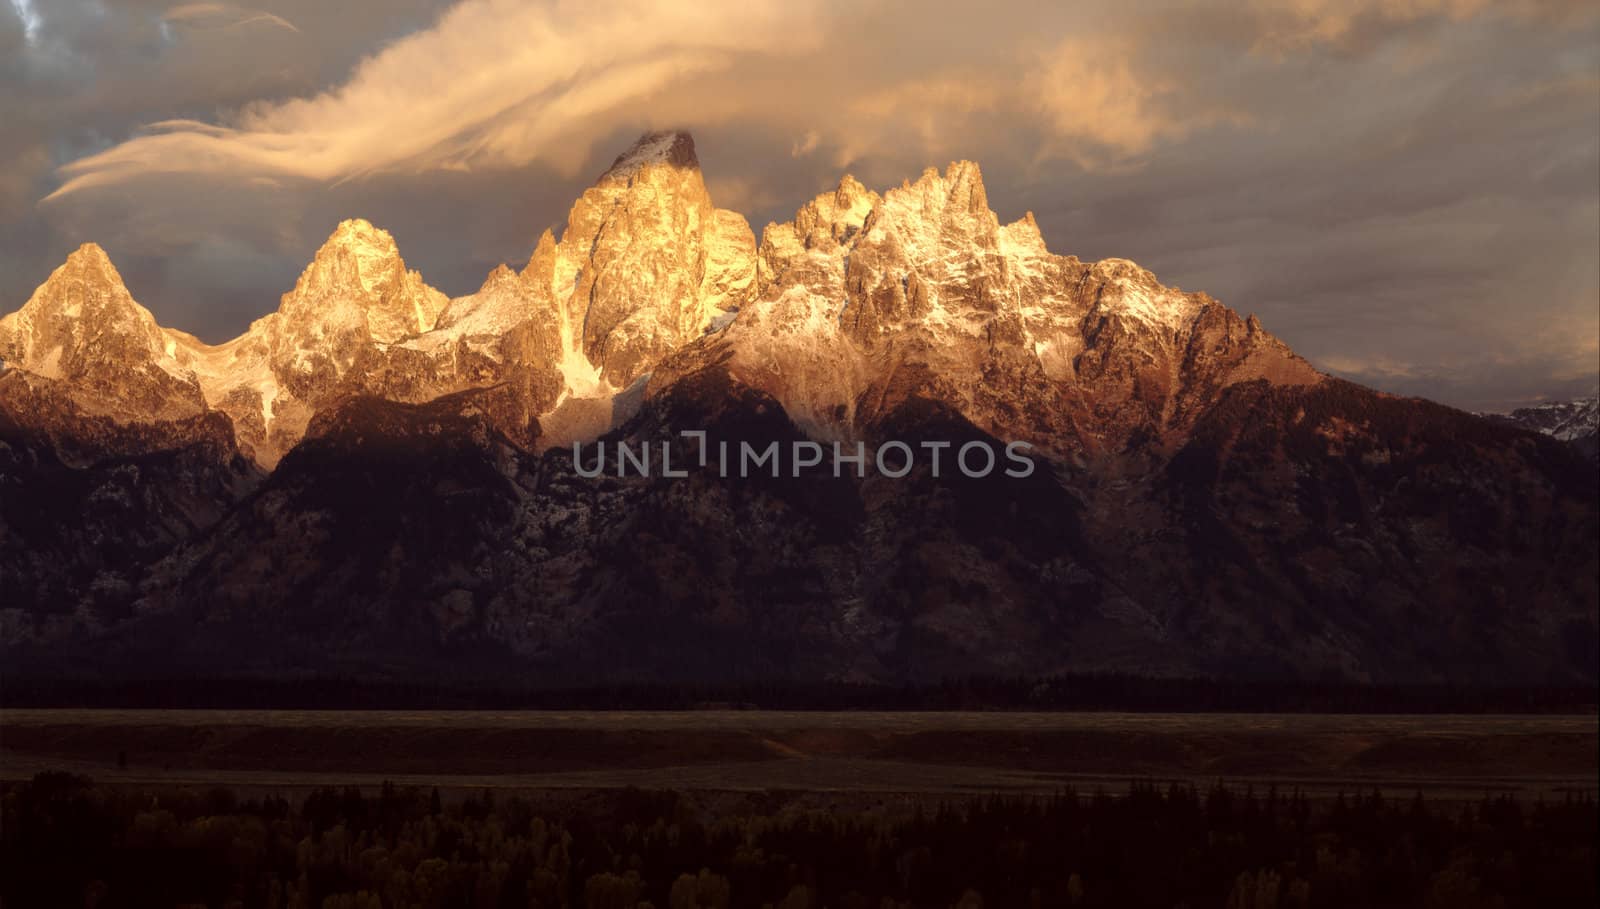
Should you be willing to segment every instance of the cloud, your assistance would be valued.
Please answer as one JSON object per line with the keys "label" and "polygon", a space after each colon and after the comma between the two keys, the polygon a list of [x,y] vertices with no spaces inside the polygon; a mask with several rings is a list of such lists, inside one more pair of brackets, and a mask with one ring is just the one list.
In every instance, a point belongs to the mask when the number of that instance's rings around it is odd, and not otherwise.
{"label": "cloud", "polygon": [[[1257,49],[1273,53],[1281,53],[1319,45],[1345,45],[1362,37],[1372,27],[1389,27],[1437,18],[1460,21],[1478,14],[1490,7],[1490,0],[1257,0],[1255,6],[1263,18],[1263,28],[1256,41]],[[1513,1],[1501,4],[1501,11],[1525,15],[1530,5]]]}
{"label": "cloud", "polygon": [[1253,0],[1253,11],[1258,17],[1254,51],[1279,56],[1316,47],[1331,47],[1346,53],[1369,50],[1384,40],[1414,27],[1466,22],[1478,17],[1502,21],[1538,21],[1559,27],[1577,26],[1594,15],[1594,6],[1584,0]]}
{"label": "cloud", "polygon": [[799,158],[812,153],[819,146],[821,138],[819,133],[815,129],[807,131],[803,138],[795,142],[791,148],[791,157]]}
{"label": "cloud", "polygon": [[21,35],[24,41],[31,44],[36,38],[40,25],[40,16],[34,7],[33,0],[11,0],[11,6],[17,19],[21,26]]}
{"label": "cloud", "polygon": [[592,119],[694,72],[727,67],[740,54],[791,52],[808,46],[818,33],[810,15],[794,4],[768,0],[696,4],[629,2],[530,4],[490,0],[468,0],[447,12],[434,27],[399,40],[360,65],[343,85],[312,97],[248,105],[220,125],[185,119],[152,124],[147,134],[63,167],[67,180],[50,198],[59,198],[151,173],[247,174],[335,181],[396,169],[519,165],[538,158],[560,158],[570,167],[582,162],[582,154],[570,154],[573,136],[593,129]]}
{"label": "cloud", "polygon": [[1064,41],[1043,55],[1037,72],[1023,85],[1054,132],[1055,142],[1042,151],[1062,153],[1088,167],[1101,160],[1127,159],[1147,153],[1157,141],[1179,139],[1192,131],[1220,123],[1248,125],[1250,114],[1196,98],[1182,79],[1171,73],[1136,71],[1137,62],[1147,56],[1129,38],[1070,38]]}
{"label": "cloud", "polygon": [[301,30],[286,18],[264,11],[244,8],[222,3],[205,2],[184,4],[171,7],[162,15],[164,23],[203,27],[231,29],[260,24],[284,29],[298,34]]}

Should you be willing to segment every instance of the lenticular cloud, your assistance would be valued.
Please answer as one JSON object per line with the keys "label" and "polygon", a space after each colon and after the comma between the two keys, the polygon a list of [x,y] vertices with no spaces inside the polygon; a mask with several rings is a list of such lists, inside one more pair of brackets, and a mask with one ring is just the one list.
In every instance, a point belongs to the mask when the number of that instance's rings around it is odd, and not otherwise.
{"label": "lenticular cloud", "polygon": [[527,163],[618,106],[646,97],[689,75],[730,65],[741,55],[798,52],[813,45],[821,16],[811,4],[742,0],[689,4],[639,2],[530,4],[490,0],[468,0],[449,11],[432,28],[400,40],[358,66],[345,84],[314,97],[248,106],[220,126],[183,119],[154,124],[143,135],[63,167],[64,182],[51,199],[147,175],[177,173],[338,181],[380,171]]}

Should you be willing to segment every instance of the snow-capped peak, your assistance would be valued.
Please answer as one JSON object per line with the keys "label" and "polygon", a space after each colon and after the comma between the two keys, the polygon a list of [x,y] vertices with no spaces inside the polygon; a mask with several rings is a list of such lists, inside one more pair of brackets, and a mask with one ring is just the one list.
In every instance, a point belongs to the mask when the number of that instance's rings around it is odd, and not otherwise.
{"label": "snow-capped peak", "polygon": [[64,264],[68,269],[80,271],[90,269],[107,274],[118,283],[122,283],[121,278],[104,249],[94,242],[85,242],[69,255]]}
{"label": "snow-capped peak", "polygon": [[1493,418],[1544,434],[1563,441],[1575,443],[1592,454],[1600,444],[1596,441],[1600,434],[1600,395],[1591,395],[1567,401],[1550,401],[1516,409],[1507,414],[1488,415]]}
{"label": "snow-capped peak", "polygon": [[318,251],[290,294],[284,296],[280,310],[290,323],[348,324],[364,321],[372,339],[386,344],[431,329],[448,302],[444,294],[425,284],[417,272],[407,270],[392,235],[361,218],[342,221]]}
{"label": "snow-capped peak", "polygon": [[94,243],[85,243],[72,253],[34,293],[21,309],[0,319],[0,359],[47,379],[63,381],[86,392],[82,404],[91,412],[123,416],[190,415],[204,408],[196,378],[176,358],[178,340],[159,326],[153,315],[133,298],[105,251]]}
{"label": "snow-capped peak", "polygon": [[357,276],[364,289],[373,292],[385,281],[391,279],[397,270],[403,271],[403,263],[392,235],[363,219],[342,220],[314,257],[318,262],[328,262],[342,256],[348,257],[354,264]]}
{"label": "snow-capped peak", "polygon": [[[37,348],[41,355],[51,348],[86,345],[88,336],[114,334],[153,339],[161,334],[152,315],[132,298],[115,266],[100,246],[86,242],[68,256],[20,309],[0,321],[0,345],[10,348],[7,358],[23,364],[30,360],[29,348]],[[163,345],[153,340],[152,349],[159,353]]]}

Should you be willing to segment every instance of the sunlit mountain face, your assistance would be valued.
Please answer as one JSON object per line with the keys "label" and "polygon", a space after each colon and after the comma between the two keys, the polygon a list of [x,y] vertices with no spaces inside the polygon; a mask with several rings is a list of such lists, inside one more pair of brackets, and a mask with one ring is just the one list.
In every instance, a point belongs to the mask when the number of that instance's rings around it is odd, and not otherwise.
{"label": "sunlit mountain face", "polygon": [[1179,292],[1127,259],[1086,262],[1050,251],[1032,213],[1004,225],[991,209],[979,165],[962,160],[877,192],[849,175],[757,238],[743,215],[716,207],[687,132],[648,132],[626,149],[515,267],[496,267],[477,292],[451,299],[405,263],[391,234],[361,219],[340,222],[277,308],[217,346],[156,322],[100,247],[85,243],[0,325],[4,640],[8,663],[29,672],[78,666],[96,674],[339,671],[379,677],[421,669],[482,678],[694,680],[764,677],[882,681],[1099,671],[1145,675],[1532,682],[1595,680],[1597,487],[1592,462],[1565,439],[1334,379],[1297,355],[1262,324],[1199,292]]}

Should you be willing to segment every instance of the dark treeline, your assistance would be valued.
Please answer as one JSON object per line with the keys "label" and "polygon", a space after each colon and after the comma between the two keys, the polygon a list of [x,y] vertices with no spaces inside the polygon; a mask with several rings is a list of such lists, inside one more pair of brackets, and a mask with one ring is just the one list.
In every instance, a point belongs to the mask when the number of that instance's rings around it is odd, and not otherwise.
{"label": "dark treeline", "polygon": [[176,906],[368,909],[375,907],[518,907],[522,909],[890,909],[1070,906],[1253,909],[1329,907],[1552,907],[1596,904],[1596,805],[1588,796],[1528,805],[1505,797],[1458,804],[1364,795],[1317,803],[1291,793],[1135,785],[1122,798],[1066,792],[1050,798],[990,798],[912,812],[806,810],[775,795],[754,796],[743,810],[706,818],[690,797],[668,791],[596,793],[579,808],[544,814],[519,797],[488,793],[446,804],[436,792],[385,785],[379,793],[321,788],[297,803],[276,797],[243,801],[227,790],[152,793],[96,787],[86,778],[50,772],[5,789],[0,830],[0,902],[8,906]]}
{"label": "dark treeline", "polygon": [[1595,686],[1490,687],[1435,684],[1365,685],[1344,682],[1149,678],[1115,675],[1068,675],[1045,678],[972,677],[901,686],[831,682],[763,681],[696,684],[631,683],[562,688],[445,681],[392,682],[334,678],[285,680],[229,679],[58,680],[11,678],[0,683],[0,706],[13,707],[344,709],[461,709],[659,710],[722,709],[810,710],[1047,710],[1165,712],[1409,713],[1593,713],[1600,696]]}

